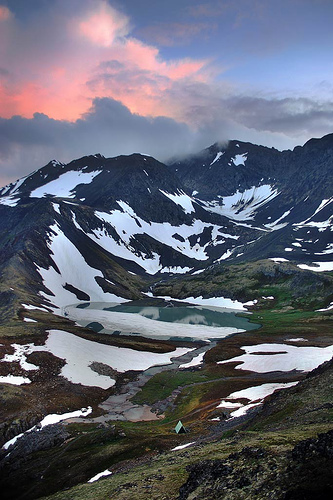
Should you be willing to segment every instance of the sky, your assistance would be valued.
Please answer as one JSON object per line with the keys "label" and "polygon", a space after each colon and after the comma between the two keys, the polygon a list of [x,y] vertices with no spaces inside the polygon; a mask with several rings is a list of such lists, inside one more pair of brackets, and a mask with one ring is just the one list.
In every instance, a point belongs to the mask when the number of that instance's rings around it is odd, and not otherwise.
{"label": "sky", "polygon": [[136,152],[152,155],[163,162],[174,156],[196,152],[214,143],[237,139],[280,149],[290,149],[309,140],[333,132],[333,0],[154,0],[0,0],[0,185],[4,185],[29,173],[54,159],[64,162],[89,154],[100,153],[107,157]]}

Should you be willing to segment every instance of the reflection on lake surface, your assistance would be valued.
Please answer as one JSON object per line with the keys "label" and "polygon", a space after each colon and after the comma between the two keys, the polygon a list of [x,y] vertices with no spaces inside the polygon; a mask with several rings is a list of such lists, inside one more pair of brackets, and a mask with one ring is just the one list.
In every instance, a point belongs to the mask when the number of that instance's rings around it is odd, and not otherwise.
{"label": "reflection on lake surface", "polygon": [[243,331],[256,329],[259,325],[251,323],[247,318],[237,317],[235,311],[218,308],[195,306],[165,307],[154,307],[150,306],[144,307],[106,303],[87,303],[65,307],[65,315],[82,326],[87,326],[98,332],[114,335],[139,335],[153,339],[174,340],[211,340],[225,337],[229,335]]}

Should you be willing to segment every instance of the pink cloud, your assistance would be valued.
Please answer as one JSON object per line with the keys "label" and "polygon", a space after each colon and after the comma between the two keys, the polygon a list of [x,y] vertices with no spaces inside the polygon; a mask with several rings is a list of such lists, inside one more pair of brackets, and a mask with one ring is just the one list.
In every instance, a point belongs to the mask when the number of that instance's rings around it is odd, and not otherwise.
{"label": "pink cloud", "polygon": [[94,11],[90,11],[78,24],[79,32],[94,44],[104,47],[110,47],[118,37],[123,37],[127,35],[129,30],[129,22],[127,17],[121,14],[105,2],[102,2]]}
{"label": "pink cloud", "polygon": [[11,17],[11,13],[9,9],[5,6],[0,5],[0,21],[5,21],[7,20]]}
{"label": "pink cloud", "polygon": [[[164,93],[171,90],[175,84],[184,86],[191,82],[209,82],[211,75],[207,68],[208,60],[182,59],[171,61],[164,60],[155,46],[146,44],[129,34],[130,21],[126,16],[108,5],[104,0],[95,1],[85,0],[80,3],[83,9],[63,19],[60,12],[52,18],[45,19],[44,24],[48,27],[36,37],[36,23],[19,31],[14,19],[7,34],[1,37],[8,48],[3,66],[11,75],[10,84],[0,86],[0,116],[7,117],[17,114],[30,118],[35,112],[44,113],[53,118],[73,121],[86,113],[95,97],[107,97],[119,100],[133,112],[138,114],[155,116],[162,114],[174,118],[175,105],[162,98]],[[112,72],[108,66],[109,61],[113,61]]]}

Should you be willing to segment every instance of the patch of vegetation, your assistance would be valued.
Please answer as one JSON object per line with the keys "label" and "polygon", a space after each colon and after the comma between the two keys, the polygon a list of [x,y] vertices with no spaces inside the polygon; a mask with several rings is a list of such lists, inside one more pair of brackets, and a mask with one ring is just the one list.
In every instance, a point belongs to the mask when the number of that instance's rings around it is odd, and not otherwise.
{"label": "patch of vegetation", "polygon": [[148,404],[150,405],[166,398],[176,389],[192,384],[206,381],[214,377],[205,372],[195,371],[165,371],[156,374],[147,382],[140,392],[133,397],[132,401],[139,404]]}

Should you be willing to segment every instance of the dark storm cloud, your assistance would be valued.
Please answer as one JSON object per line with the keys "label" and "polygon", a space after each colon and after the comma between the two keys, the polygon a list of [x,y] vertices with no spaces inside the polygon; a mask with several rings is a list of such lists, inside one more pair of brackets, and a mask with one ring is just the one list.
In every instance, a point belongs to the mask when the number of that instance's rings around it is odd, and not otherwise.
{"label": "dark storm cloud", "polygon": [[[187,154],[208,146],[217,141],[224,141],[231,139],[247,140],[272,146],[289,147],[302,143],[312,135],[324,135],[329,129],[333,130],[333,103],[319,104],[309,99],[293,99],[271,100],[261,98],[241,97],[232,97],[218,101],[215,113],[205,105],[201,126],[197,126],[195,131],[185,124],[165,117],[147,118],[132,113],[119,102],[108,98],[95,99],[93,108],[80,119],[74,122],[55,120],[37,112],[31,120],[16,115],[9,119],[0,119],[0,161],[1,183],[3,184],[29,173],[54,158],[66,162],[78,157],[99,152],[105,156],[113,156],[137,152],[151,155],[163,161],[174,155]],[[190,114],[202,116],[203,111],[199,105],[191,107]],[[286,129],[294,136],[293,145],[283,133]]]}
{"label": "dark storm cloud", "polygon": [[133,114],[122,104],[111,99],[95,99],[93,108],[82,119],[72,122],[51,119],[44,114],[36,113],[32,119],[15,116],[9,119],[0,118],[0,168],[2,184],[27,174],[45,164],[51,159],[55,158],[61,161],[68,161],[74,158],[99,152],[105,156],[114,156],[136,152],[150,154],[162,160],[176,153],[188,152],[194,149],[195,134],[191,132],[188,126],[165,117],[147,118]]}

